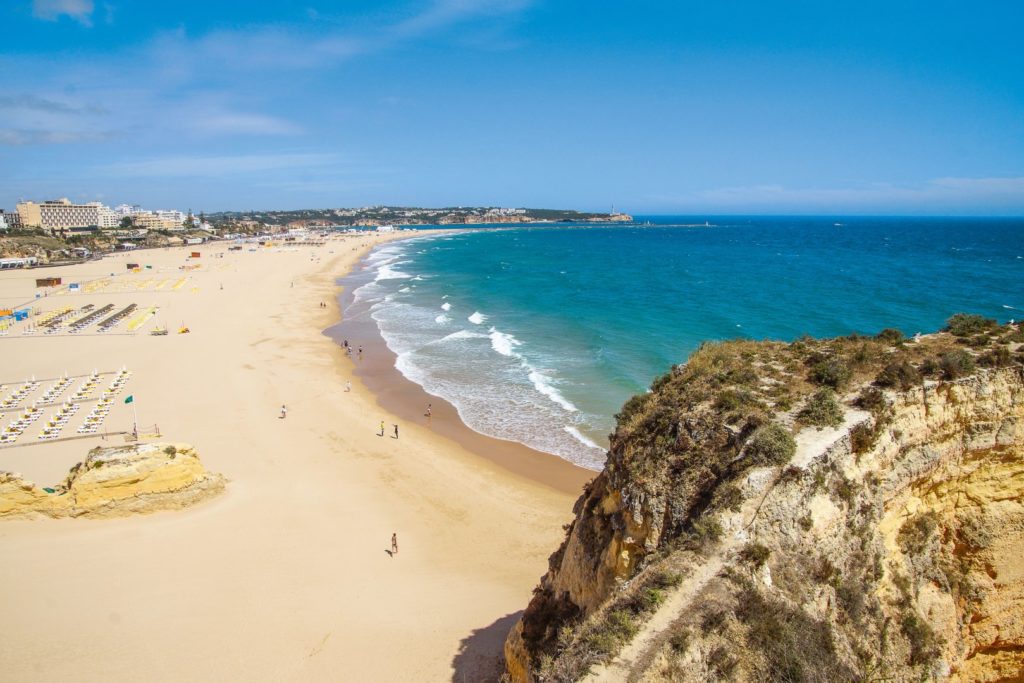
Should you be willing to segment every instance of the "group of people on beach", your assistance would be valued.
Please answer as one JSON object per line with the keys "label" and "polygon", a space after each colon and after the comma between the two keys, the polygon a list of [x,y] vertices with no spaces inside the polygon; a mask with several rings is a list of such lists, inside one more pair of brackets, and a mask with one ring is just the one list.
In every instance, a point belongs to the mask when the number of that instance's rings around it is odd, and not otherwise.
{"label": "group of people on beach", "polygon": [[[343,346],[347,355],[351,356],[353,351],[353,347],[349,343],[346,338],[343,342]],[[357,352],[359,358],[361,359],[363,352],[363,346],[359,344]]]}

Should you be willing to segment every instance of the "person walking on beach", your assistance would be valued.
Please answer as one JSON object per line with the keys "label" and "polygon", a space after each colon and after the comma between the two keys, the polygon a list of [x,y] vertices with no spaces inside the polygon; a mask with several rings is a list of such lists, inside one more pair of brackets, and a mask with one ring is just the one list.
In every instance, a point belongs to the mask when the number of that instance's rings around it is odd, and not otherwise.
{"label": "person walking on beach", "polygon": [[285,419],[287,416],[287,409],[286,405],[282,404],[281,409],[280,419]]}
{"label": "person walking on beach", "polygon": [[431,417],[432,411],[432,404],[428,404],[426,411],[425,416],[429,418]]}
{"label": "person walking on beach", "polygon": [[380,432],[379,436],[383,437],[385,432],[385,424],[383,420],[381,420],[380,425]]}
{"label": "person walking on beach", "polygon": [[346,392],[350,392],[351,390],[351,383],[350,381],[346,381],[345,390]]}
{"label": "person walking on beach", "polygon": [[363,352],[363,348],[361,344],[358,348],[358,356],[361,360]]}
{"label": "person walking on beach", "polygon": [[394,430],[394,438],[397,439],[399,438],[399,429],[398,424],[394,424],[393,426]]}
{"label": "person walking on beach", "polygon": [[398,554],[398,547],[397,534],[396,532],[392,534],[391,542],[392,550],[392,556]]}

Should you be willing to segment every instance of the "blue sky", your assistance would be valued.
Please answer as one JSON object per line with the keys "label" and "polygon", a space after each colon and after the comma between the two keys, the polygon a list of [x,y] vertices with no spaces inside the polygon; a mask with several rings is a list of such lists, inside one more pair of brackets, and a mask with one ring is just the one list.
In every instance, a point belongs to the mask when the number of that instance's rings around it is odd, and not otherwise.
{"label": "blue sky", "polygon": [[5,37],[0,53],[0,208],[12,209],[16,200],[58,197],[211,211],[385,204],[541,206],[654,213],[767,213],[1024,214],[1024,2],[1010,1],[803,2],[536,0],[405,0],[393,2],[276,3],[180,0],[173,3],[114,0],[6,0],[0,12]]}

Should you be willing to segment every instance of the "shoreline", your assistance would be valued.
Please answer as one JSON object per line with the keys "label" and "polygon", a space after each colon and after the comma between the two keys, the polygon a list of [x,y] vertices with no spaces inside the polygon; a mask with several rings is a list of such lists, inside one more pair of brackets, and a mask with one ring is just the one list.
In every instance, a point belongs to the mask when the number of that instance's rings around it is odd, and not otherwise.
{"label": "shoreline", "polygon": [[[455,442],[471,452],[517,475],[566,493],[578,495],[586,484],[600,472],[581,467],[554,454],[537,450],[518,442],[483,434],[474,430],[464,423],[453,404],[441,397],[430,394],[421,386],[405,377],[395,366],[396,354],[388,347],[375,322],[368,315],[365,320],[348,318],[344,314],[350,308],[356,287],[344,284],[343,280],[350,279],[365,267],[366,259],[381,245],[375,245],[361,255],[348,272],[338,277],[339,292],[336,300],[340,320],[322,332],[341,349],[344,338],[354,347],[364,346],[363,358],[359,358],[357,352],[347,356],[353,373],[376,399],[379,406],[393,417],[417,424]],[[426,417],[425,410],[428,404],[432,405],[430,418]]]}
{"label": "shoreline", "polygon": [[[370,236],[332,240],[325,246],[229,252],[224,244],[203,246],[201,260],[188,260],[189,248],[154,251],[142,260],[153,269],[125,273],[126,254],[55,271],[73,282],[119,274],[109,286],[44,302],[43,308],[132,301],[161,307],[157,322],[172,328],[183,322],[192,333],[150,337],[147,326],[134,336],[8,336],[2,344],[12,363],[3,381],[128,366],[140,423],[158,423],[166,441],[193,444],[207,469],[228,478],[225,493],[187,510],[112,519],[0,519],[0,598],[6,609],[0,632],[5,676],[19,680],[131,681],[143,670],[182,680],[335,680],[340,670],[354,680],[488,680],[509,631],[561,538],[579,490],[569,493],[510,470],[423,425],[383,416],[378,400],[356,376],[342,349],[322,331],[339,320],[337,274],[350,271],[370,248],[393,237]],[[0,450],[0,469],[15,471],[44,486],[59,481],[101,439]],[[0,274],[0,297],[29,298],[32,282]],[[107,419],[111,430],[133,424],[131,407],[118,403]],[[380,418],[401,422],[401,440],[377,437]],[[401,556],[388,554],[392,532],[401,540]],[[157,284],[182,279],[180,289]],[[288,405],[287,420],[278,417],[281,404]],[[182,263],[202,266],[183,272]]]}

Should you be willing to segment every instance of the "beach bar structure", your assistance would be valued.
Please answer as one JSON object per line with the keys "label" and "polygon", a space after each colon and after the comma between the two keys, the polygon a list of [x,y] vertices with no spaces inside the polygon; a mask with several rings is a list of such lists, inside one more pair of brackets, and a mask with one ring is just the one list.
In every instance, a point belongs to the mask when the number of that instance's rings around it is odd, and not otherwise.
{"label": "beach bar structure", "polygon": [[47,277],[45,278],[36,278],[36,287],[54,287],[62,285],[62,277]]}

